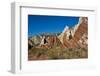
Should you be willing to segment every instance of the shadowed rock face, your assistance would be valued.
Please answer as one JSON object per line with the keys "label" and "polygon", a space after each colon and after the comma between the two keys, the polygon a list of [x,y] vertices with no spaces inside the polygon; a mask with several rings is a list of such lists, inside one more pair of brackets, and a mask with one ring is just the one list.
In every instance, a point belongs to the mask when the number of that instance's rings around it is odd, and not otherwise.
{"label": "shadowed rock face", "polygon": [[34,42],[30,39],[28,39],[28,50],[32,48],[33,46],[34,48]]}
{"label": "shadowed rock face", "polygon": [[68,48],[79,48],[79,47],[83,48],[87,48],[88,44],[87,41],[88,43],[88,21],[87,17],[81,17],[77,25],[74,27],[70,29],[68,29],[59,36],[59,38],[63,45],[63,47]]}

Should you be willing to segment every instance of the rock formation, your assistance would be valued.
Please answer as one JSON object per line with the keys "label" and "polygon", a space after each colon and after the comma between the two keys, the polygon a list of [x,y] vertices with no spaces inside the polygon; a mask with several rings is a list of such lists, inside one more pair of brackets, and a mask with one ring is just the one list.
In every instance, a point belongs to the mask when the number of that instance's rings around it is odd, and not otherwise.
{"label": "rock formation", "polygon": [[50,48],[54,47],[69,48],[83,48],[87,49],[88,45],[88,21],[87,17],[80,17],[78,22],[74,27],[70,28],[67,26],[66,26],[62,32],[63,33],[59,33],[60,35],[54,33],[50,34],[52,33],[45,33],[40,36],[34,36],[30,38],[29,37],[28,43],[29,47],[33,47],[34,46],[40,48]]}
{"label": "rock formation", "polygon": [[61,43],[57,36],[46,36],[48,37],[43,36],[42,41],[41,39],[40,47],[47,48],[51,48],[59,46],[61,46]]}
{"label": "rock formation", "polygon": [[70,28],[66,27],[68,28],[65,27],[64,31],[63,31],[59,37],[58,37],[61,42],[63,45],[63,47],[68,48],[77,48],[81,47],[84,48],[82,47],[87,48],[88,42],[87,44],[88,40],[88,21],[87,17],[80,17],[78,24],[73,27],[74,28]]}

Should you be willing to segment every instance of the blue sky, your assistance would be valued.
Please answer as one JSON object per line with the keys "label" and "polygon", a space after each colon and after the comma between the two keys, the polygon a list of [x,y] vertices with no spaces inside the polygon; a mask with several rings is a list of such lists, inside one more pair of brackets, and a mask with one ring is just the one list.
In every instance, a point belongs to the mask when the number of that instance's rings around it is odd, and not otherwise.
{"label": "blue sky", "polygon": [[48,15],[50,16],[44,15],[28,15],[28,36],[37,35],[41,33],[47,33],[45,32],[50,33],[62,32],[65,26],[67,26],[71,28],[72,27],[76,24],[78,23],[79,17],[65,16],[52,16]]}

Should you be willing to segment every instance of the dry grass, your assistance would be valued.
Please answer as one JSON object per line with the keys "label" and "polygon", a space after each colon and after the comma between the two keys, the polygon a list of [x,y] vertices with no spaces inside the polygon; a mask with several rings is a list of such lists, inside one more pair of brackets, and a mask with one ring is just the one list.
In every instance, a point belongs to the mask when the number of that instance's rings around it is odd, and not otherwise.
{"label": "dry grass", "polygon": [[86,49],[80,48],[81,49],[73,48],[68,49],[70,48],[64,48],[54,47],[50,49],[42,48],[33,48],[28,51],[28,60],[45,60],[58,59],[75,59],[84,58],[88,58],[88,51]]}

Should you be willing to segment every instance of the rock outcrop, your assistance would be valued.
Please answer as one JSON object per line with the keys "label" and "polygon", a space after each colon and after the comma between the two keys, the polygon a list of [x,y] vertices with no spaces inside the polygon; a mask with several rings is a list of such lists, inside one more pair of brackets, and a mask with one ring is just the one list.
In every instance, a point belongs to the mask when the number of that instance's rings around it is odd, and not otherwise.
{"label": "rock outcrop", "polygon": [[63,33],[57,33],[59,34],[55,33],[51,34],[52,33],[45,33],[39,36],[34,36],[30,38],[29,39],[28,41],[29,47],[33,47],[34,46],[40,48],[50,48],[54,47],[69,48],[83,48],[87,49],[88,45],[88,21],[87,17],[80,17],[78,22],[74,27],[70,28],[67,26],[66,26],[62,32]]}
{"label": "rock outcrop", "polygon": [[87,17],[80,17],[79,21],[77,25],[74,26],[76,27],[71,28],[67,28],[66,30],[66,26],[64,30],[58,38],[59,38],[59,39],[62,43],[64,48],[77,48],[82,47],[83,48],[87,48],[88,42],[87,44],[88,40],[88,21]]}
{"label": "rock outcrop", "polygon": [[60,46],[62,45],[60,40],[59,40],[57,36],[46,36],[48,37],[43,36],[42,41],[41,39],[40,47],[47,48],[51,48],[55,47]]}

